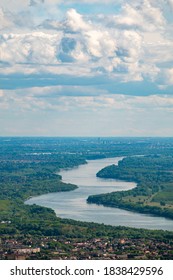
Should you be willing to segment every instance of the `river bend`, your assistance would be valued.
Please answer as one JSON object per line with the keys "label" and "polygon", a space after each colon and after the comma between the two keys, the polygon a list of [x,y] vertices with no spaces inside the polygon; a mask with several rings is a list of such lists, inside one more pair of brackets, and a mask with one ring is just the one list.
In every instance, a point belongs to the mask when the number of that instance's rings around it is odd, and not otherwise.
{"label": "river bend", "polygon": [[139,228],[154,229],[173,230],[173,220],[155,216],[132,212],[116,208],[106,207],[99,205],[85,203],[89,195],[105,193],[116,191],[132,189],[137,185],[132,182],[127,182],[110,179],[103,179],[95,177],[97,172],[104,167],[112,164],[116,164],[123,158],[106,158],[108,159],[90,160],[89,159],[88,164],[82,165],[76,168],[61,171],[62,181],[68,183],[77,184],[78,189],[68,192],[63,192],[51,193],[31,198],[25,203],[30,204],[35,204],[48,207],[53,209],[58,217],[63,218],[72,219],[80,221],[103,223],[107,225],[120,226],[118,225]]}

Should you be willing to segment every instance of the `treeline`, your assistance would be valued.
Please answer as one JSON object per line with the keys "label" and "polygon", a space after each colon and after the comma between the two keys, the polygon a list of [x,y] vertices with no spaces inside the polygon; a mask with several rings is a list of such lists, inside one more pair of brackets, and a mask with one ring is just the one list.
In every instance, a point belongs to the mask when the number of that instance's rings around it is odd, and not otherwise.
{"label": "treeline", "polygon": [[36,234],[37,229],[39,234],[44,234],[46,227],[45,220],[49,220],[56,221],[56,216],[53,210],[38,206],[29,206],[24,204],[24,201],[29,197],[52,192],[71,191],[77,188],[77,185],[63,183],[61,176],[56,173],[62,168],[70,168],[80,164],[84,164],[87,162],[81,156],[75,155],[67,155],[67,157],[60,155],[55,157],[48,161],[46,157],[41,160],[36,159],[36,160],[27,159],[21,160],[1,160],[0,163],[0,230],[1,234],[18,234],[21,232],[31,232],[31,234]]}
{"label": "treeline", "polygon": [[93,196],[89,196],[87,202],[90,203],[94,203],[112,207],[119,207],[127,210],[131,210],[143,213],[153,214],[166,217],[173,219],[173,157],[169,156],[159,156],[154,156],[132,157],[125,158],[119,162],[118,166],[114,165],[109,166],[103,169],[97,173],[97,176],[103,178],[111,178],[128,181],[132,182],[133,181],[137,183],[137,187],[131,190],[126,191],[114,192],[107,194],[97,195]]}
{"label": "treeline", "polygon": [[79,138],[75,137],[71,138],[59,137],[60,138],[42,137],[0,137],[0,156],[1,160],[34,160],[41,161],[47,159],[47,161],[52,161],[50,160],[58,161],[61,154],[61,159],[66,161],[68,156],[71,162],[73,155],[75,158],[75,155],[86,159],[94,159],[108,157],[124,156],[141,155],[155,155],[159,154],[164,155],[173,155],[173,143],[172,138],[145,138],[139,137],[113,138],[99,137],[91,138],[83,137]]}
{"label": "treeline", "polygon": [[76,221],[67,219],[63,219],[57,218],[53,210],[43,207],[35,205],[23,205],[19,203],[16,205],[12,203],[12,204],[8,211],[8,217],[12,217],[11,223],[7,224],[1,224],[0,229],[0,235],[12,236],[12,235],[16,236],[20,235],[29,236],[33,238],[36,236],[54,236],[62,238],[80,238],[84,241],[89,238],[98,238],[105,237],[110,239],[113,238],[123,238],[148,239],[156,239],[157,241],[168,240],[173,240],[173,232],[158,230],[136,229],[123,226],[119,226],[117,227],[94,223]]}

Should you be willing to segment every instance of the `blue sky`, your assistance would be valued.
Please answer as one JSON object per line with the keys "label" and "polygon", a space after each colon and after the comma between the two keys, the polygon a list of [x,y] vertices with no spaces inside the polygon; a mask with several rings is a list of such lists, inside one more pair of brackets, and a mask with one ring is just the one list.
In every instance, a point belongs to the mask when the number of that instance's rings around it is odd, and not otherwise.
{"label": "blue sky", "polygon": [[0,136],[173,136],[173,32],[173,0],[121,0],[113,1],[93,0],[81,1],[69,0],[65,1],[49,0],[1,0],[0,7]]}

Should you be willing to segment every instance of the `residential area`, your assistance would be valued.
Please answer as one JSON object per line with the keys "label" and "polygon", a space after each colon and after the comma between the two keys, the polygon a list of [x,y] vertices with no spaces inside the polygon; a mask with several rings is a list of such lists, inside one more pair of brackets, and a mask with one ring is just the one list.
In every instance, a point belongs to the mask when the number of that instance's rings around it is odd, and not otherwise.
{"label": "residential area", "polygon": [[143,260],[152,259],[172,259],[173,253],[173,242],[164,241],[160,241],[156,242],[155,239],[151,240],[139,239],[132,239],[124,238],[120,239],[116,238],[112,239],[102,238],[96,238],[84,240],[80,239],[63,239],[56,237],[34,237],[28,236],[26,237],[22,236],[17,238],[0,239],[0,259],[5,260],[15,260],[38,259],[51,259],[64,260],[69,259],[74,260],[91,259],[116,260],[139,259]]}

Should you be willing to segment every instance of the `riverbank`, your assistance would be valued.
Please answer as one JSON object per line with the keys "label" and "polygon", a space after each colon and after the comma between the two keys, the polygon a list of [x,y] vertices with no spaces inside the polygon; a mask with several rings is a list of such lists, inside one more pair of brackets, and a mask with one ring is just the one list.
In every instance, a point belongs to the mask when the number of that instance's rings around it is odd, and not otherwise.
{"label": "riverbank", "polygon": [[102,223],[106,225],[119,226],[125,226],[137,228],[173,230],[173,221],[171,220],[160,217],[153,217],[153,215],[146,215],[135,212],[131,209],[129,211],[118,208],[105,207],[101,205],[89,204],[86,201],[89,195],[100,195],[101,192],[103,195],[108,192],[118,191],[123,193],[136,187],[136,183],[121,180],[109,179],[103,179],[96,177],[96,173],[102,168],[113,163],[116,164],[122,160],[122,156],[117,158],[111,158],[89,161],[87,165],[81,165],[70,170],[61,171],[62,181],[66,183],[72,183],[78,185],[78,189],[71,192],[47,194],[32,199],[27,203],[32,204],[37,204],[43,206],[52,208],[56,212],[57,217],[79,221]]}
{"label": "riverbank", "polygon": [[173,220],[173,176],[172,172],[173,164],[172,158],[169,156],[144,156],[139,158],[137,157],[133,157],[125,158],[120,162],[118,166],[112,165],[106,167],[99,171],[96,175],[100,178],[115,178],[123,180],[135,181],[137,183],[137,187],[132,190],[127,191],[123,192],[118,192],[106,193],[101,195],[89,196],[87,200],[88,203],[95,203],[99,205],[103,205],[109,207],[117,207],[128,210],[148,214],[165,217]]}

